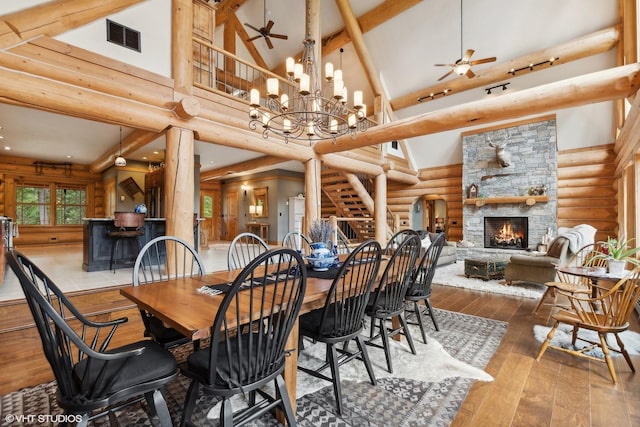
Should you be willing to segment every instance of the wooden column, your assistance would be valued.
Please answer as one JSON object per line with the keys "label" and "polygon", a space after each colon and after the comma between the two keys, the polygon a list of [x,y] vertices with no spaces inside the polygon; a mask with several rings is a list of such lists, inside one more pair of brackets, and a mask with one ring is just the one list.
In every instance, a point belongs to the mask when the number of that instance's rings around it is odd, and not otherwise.
{"label": "wooden column", "polygon": [[193,131],[172,127],[166,133],[165,187],[166,191],[166,230],[165,234],[179,237],[194,245],[193,215],[195,211],[194,168],[194,135]]}
{"label": "wooden column", "polygon": [[321,199],[321,176],[320,172],[321,168],[321,162],[316,159],[311,159],[304,163],[305,169],[305,209],[304,226],[303,230],[306,232],[313,221],[320,217]]}
{"label": "wooden column", "polygon": [[193,5],[192,0],[172,0],[172,74],[174,81],[174,89],[178,92],[189,95],[191,94],[193,79],[193,52],[192,45],[193,23]]}
{"label": "wooden column", "polygon": [[375,197],[374,202],[375,210],[374,214],[375,230],[375,238],[384,247],[387,241],[387,225],[386,220],[387,202],[386,204],[387,196],[387,180],[386,175],[382,174],[376,176],[374,180],[375,190]]}

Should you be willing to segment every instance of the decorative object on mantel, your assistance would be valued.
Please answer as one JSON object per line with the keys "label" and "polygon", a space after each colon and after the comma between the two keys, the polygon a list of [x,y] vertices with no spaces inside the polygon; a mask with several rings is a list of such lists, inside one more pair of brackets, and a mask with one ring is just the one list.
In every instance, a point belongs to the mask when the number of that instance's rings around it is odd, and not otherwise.
{"label": "decorative object on mantel", "polygon": [[536,186],[531,186],[528,192],[529,195],[532,196],[545,195],[546,193],[546,185],[542,184],[544,185]]}
{"label": "decorative object on mantel", "polygon": [[640,251],[640,247],[629,247],[629,245],[633,239],[627,239],[623,236],[619,239],[608,237],[606,242],[599,242],[600,251],[593,256],[592,259],[606,259],[608,263],[608,273],[621,275],[624,270],[627,262],[640,267],[640,261],[634,255]]}
{"label": "decorative object on mantel", "polygon": [[521,175],[527,173],[525,172],[514,172],[512,173],[504,173],[488,175],[485,175],[481,177],[481,181],[484,181],[498,177],[504,177],[514,175]]}
{"label": "decorative object on mantel", "polygon": [[533,205],[540,202],[548,202],[548,196],[544,195],[545,196],[519,196],[497,197],[488,197],[468,198],[464,203],[474,205],[478,207],[484,206],[486,204],[497,204],[520,203],[524,203],[529,206]]}
{"label": "decorative object on mantel", "polygon": [[478,196],[478,186],[474,183],[473,183],[468,187],[467,194],[467,198],[477,198]]}

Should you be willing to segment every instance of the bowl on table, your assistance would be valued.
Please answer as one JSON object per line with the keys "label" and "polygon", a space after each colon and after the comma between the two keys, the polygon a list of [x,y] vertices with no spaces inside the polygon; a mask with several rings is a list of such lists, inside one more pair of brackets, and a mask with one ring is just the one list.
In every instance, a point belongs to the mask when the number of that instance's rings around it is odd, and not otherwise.
{"label": "bowl on table", "polygon": [[336,262],[337,258],[336,256],[329,256],[327,257],[319,257],[321,258],[313,257],[306,257],[309,263],[315,271],[327,271]]}

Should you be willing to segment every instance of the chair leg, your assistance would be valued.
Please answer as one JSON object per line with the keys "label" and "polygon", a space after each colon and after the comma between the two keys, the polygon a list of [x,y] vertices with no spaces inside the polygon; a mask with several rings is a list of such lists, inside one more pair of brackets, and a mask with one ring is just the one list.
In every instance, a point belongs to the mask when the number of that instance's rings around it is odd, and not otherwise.
{"label": "chair leg", "polygon": [[551,339],[552,339],[560,323],[560,322],[557,321],[549,332],[539,351],[537,356],[536,357],[536,361],[539,361],[542,356],[548,347],[549,347]]}
{"label": "chair leg", "polygon": [[364,340],[362,336],[358,335],[355,339],[364,363],[372,385],[376,385],[376,381],[375,376],[368,354]]}
{"label": "chair leg", "polygon": [[288,427],[289,426],[295,427],[297,425],[296,420],[291,403],[284,379],[280,374],[275,379],[275,385],[278,395],[281,400],[287,423]]}
{"label": "chair leg", "polygon": [[230,398],[224,398],[221,406],[220,423],[223,427],[233,427],[233,411]]}
{"label": "chair leg", "polygon": [[200,387],[200,385],[196,380],[192,380],[187,392],[183,409],[180,425],[182,427],[187,425],[191,423],[190,421],[191,415],[195,407],[196,402]]}
{"label": "chair leg", "polygon": [[614,384],[617,384],[617,378],[614,365],[613,360],[610,354],[610,351],[607,344],[606,338],[606,334],[602,333],[598,333],[601,345],[601,348],[603,352],[605,361]]}
{"label": "chair leg", "polygon": [[406,321],[403,314],[399,314],[401,315],[398,315],[399,321],[404,332],[404,334],[410,347],[412,354],[417,354],[416,351],[415,346]]}
{"label": "chair leg", "polygon": [[427,338],[425,328],[422,317],[422,314],[419,303],[418,301],[414,301],[414,312],[416,316],[418,325],[420,329],[423,340],[424,343],[427,344]]}
{"label": "chair leg", "polygon": [[167,427],[173,426],[173,424],[167,403],[161,390],[155,390],[152,394],[151,398],[147,397],[148,405],[153,407],[153,411],[158,417],[161,425]]}
{"label": "chair leg", "polygon": [[327,361],[330,367],[333,386],[337,409],[338,414],[343,415],[343,409],[341,389],[339,369],[338,358],[337,352],[333,344],[327,344]]}
{"label": "chair leg", "polygon": [[380,335],[382,340],[382,344],[385,354],[388,370],[391,373],[393,373],[392,363],[391,358],[389,340],[388,332],[386,327],[384,318],[380,318]]}
{"label": "chair leg", "polygon": [[429,298],[428,298],[424,300],[424,302],[427,307],[429,311],[429,315],[433,323],[434,327],[436,331],[440,331],[433,309],[430,302]]}
{"label": "chair leg", "polygon": [[537,313],[543,304],[545,300],[550,293],[552,289],[551,287],[547,287],[547,288],[540,299],[532,313],[533,314],[537,314]]}
{"label": "chair leg", "polygon": [[629,355],[624,345],[624,344],[617,333],[614,333],[617,342],[620,349],[620,351],[623,355],[629,366],[634,373],[636,372],[635,368]]}

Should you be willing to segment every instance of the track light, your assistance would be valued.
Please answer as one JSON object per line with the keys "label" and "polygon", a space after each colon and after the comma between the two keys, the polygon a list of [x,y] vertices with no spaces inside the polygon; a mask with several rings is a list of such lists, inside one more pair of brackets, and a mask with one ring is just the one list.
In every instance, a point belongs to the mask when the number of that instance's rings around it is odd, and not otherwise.
{"label": "track light", "polygon": [[514,76],[519,72],[526,70],[532,71],[537,67],[547,64],[551,66],[560,58],[558,57],[552,57],[548,60],[537,63],[529,63],[527,66],[519,68],[512,68],[506,73]]}
{"label": "track light", "polygon": [[492,90],[502,87],[503,92],[504,91],[507,89],[507,85],[511,84],[509,83],[511,82],[505,82],[507,83],[498,84],[498,85],[483,89],[488,93],[486,94],[491,94],[492,92]]}
{"label": "track light", "polygon": [[417,102],[422,102],[427,99],[433,100],[434,99],[439,96],[443,96],[443,97],[450,93],[453,90],[446,88],[443,91],[435,93],[431,92],[428,96],[424,96],[417,98]]}

